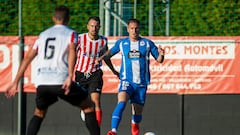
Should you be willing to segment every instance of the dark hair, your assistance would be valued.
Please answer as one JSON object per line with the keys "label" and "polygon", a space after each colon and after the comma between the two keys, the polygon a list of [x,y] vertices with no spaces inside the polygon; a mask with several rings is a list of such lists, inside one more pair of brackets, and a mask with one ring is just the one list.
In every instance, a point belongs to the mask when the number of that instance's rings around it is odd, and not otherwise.
{"label": "dark hair", "polygon": [[140,25],[140,21],[136,19],[133,18],[128,20],[128,26],[129,24],[130,23],[137,23],[135,24]]}
{"label": "dark hair", "polygon": [[65,23],[67,23],[69,21],[70,15],[70,11],[68,7],[61,5],[59,6],[58,6],[55,8],[54,15],[56,19],[61,20]]}
{"label": "dark hair", "polygon": [[97,16],[91,16],[90,18],[89,16],[88,23],[90,20],[94,20],[97,21],[100,25],[100,18]]}

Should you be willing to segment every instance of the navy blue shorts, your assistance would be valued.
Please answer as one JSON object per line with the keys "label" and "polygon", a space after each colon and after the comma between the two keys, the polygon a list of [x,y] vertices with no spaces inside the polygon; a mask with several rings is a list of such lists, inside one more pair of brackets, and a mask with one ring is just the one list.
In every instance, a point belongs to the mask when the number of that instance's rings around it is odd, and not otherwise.
{"label": "navy blue shorts", "polygon": [[96,92],[101,94],[103,85],[103,80],[102,78],[103,74],[102,70],[98,70],[94,72],[88,77],[85,76],[84,73],[77,71],[75,73],[75,81],[77,82],[89,92],[89,93]]}
{"label": "navy blue shorts", "polygon": [[58,101],[58,98],[64,100],[74,106],[75,106],[79,107],[82,101],[89,97],[87,91],[78,84],[73,82],[71,86],[71,89],[68,95],[66,95],[64,94],[65,90],[61,89],[62,85],[39,85],[37,88],[36,99],[36,104],[38,109],[46,109],[51,105]]}

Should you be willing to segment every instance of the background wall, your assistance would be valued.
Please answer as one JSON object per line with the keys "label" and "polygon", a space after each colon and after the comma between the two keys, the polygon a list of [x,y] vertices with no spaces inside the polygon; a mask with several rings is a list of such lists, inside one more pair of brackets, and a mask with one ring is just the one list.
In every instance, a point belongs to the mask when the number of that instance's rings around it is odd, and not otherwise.
{"label": "background wall", "polygon": [[[240,99],[240,95],[171,95],[167,94],[160,95],[148,94],[147,101],[143,115],[143,119],[141,125],[141,135],[148,131],[152,131],[159,135],[240,135],[240,109],[239,105]],[[75,134],[88,135],[84,123],[80,118],[80,114],[78,109],[71,106],[61,100],[48,109],[49,111],[44,121],[40,130],[39,135],[68,135]],[[17,96],[12,99],[5,99],[3,92],[0,95],[0,135],[16,135],[17,131]],[[111,119],[111,114],[116,103],[116,94],[103,94],[102,99],[103,117],[101,134],[105,134],[110,129]],[[130,105],[128,104],[124,113],[124,116],[119,128],[119,135],[130,135],[130,120],[131,116]],[[35,94],[27,94],[27,124],[29,121],[33,112]]]}

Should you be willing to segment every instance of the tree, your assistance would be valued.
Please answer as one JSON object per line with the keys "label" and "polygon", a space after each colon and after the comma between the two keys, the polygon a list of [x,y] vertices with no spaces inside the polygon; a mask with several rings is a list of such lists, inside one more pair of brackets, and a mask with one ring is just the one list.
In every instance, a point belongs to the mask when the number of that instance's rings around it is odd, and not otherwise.
{"label": "tree", "polygon": [[[170,36],[236,36],[240,35],[240,1],[236,0],[230,0],[227,2],[224,0],[175,0],[171,0],[170,11]],[[53,9],[58,5],[62,4],[70,7],[71,18],[69,26],[78,31],[79,33],[86,32],[86,26],[88,17],[94,15],[99,16],[99,2],[94,0],[80,0],[76,1],[72,0],[65,0],[61,1],[57,0],[22,0],[22,30],[24,36],[31,35],[39,35],[40,32],[53,25],[51,18]],[[1,14],[0,23],[0,35],[18,35],[18,0],[6,0],[1,2],[0,9],[1,9],[0,16]],[[163,12],[165,5],[161,0],[154,1],[154,36],[164,36],[165,32],[165,12]],[[137,0],[137,19],[141,20],[141,35],[146,36],[148,35],[148,22],[149,0]],[[132,6],[126,9],[130,12],[125,12],[124,16],[128,18],[133,17],[133,1],[122,0],[126,4]]]}

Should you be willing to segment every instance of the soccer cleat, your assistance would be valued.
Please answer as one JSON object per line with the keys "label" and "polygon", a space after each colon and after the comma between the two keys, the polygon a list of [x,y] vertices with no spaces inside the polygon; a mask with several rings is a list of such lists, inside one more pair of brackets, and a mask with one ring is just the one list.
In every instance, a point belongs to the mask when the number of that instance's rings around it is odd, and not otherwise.
{"label": "soccer cleat", "polygon": [[81,114],[80,115],[82,120],[85,122],[85,114],[81,109]]}
{"label": "soccer cleat", "polygon": [[117,135],[117,133],[112,131],[111,129],[110,131],[108,131],[107,135]]}
{"label": "soccer cleat", "polygon": [[136,124],[132,123],[132,129],[131,127],[132,135],[139,135],[139,124]]}

